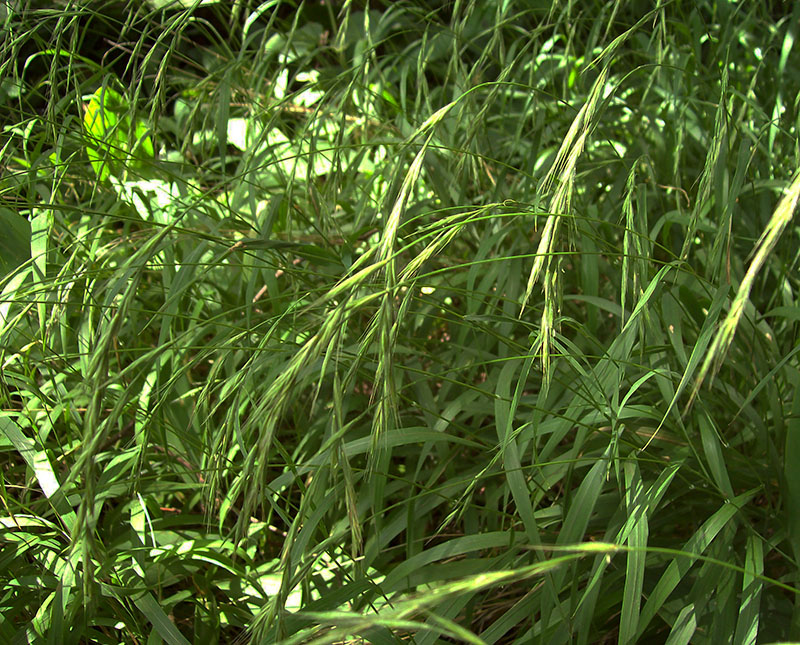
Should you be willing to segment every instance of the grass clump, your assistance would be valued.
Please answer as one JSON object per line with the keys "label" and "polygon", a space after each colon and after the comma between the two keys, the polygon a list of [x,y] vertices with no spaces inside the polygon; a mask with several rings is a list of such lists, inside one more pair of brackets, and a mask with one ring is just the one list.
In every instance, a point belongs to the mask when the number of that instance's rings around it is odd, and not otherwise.
{"label": "grass clump", "polygon": [[150,0],[140,2],[0,2],[5,37],[0,58],[4,167],[0,183],[0,273],[2,641],[94,642],[435,643],[770,642],[798,637],[800,521],[797,260],[797,55],[793,46],[797,16],[765,3],[429,3],[215,2]]}

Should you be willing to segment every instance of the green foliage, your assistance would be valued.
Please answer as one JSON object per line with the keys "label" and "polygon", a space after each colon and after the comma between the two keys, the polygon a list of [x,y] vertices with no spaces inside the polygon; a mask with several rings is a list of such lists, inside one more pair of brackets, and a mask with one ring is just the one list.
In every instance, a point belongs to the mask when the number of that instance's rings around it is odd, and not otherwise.
{"label": "green foliage", "polygon": [[0,273],[1,641],[27,642],[483,643],[756,643],[800,638],[800,540],[798,282],[798,61],[794,39],[800,4],[787,16],[769,3],[686,3],[396,2],[364,8],[360,3],[58,0],[0,3],[5,33],[0,60],[4,169],[0,182]]}
{"label": "green foliage", "polygon": [[154,148],[152,140],[148,134],[148,125],[142,120],[138,120],[133,128],[131,121],[129,102],[111,87],[100,87],[92,94],[85,108],[84,123],[87,155],[98,178],[102,180],[108,179],[112,174],[117,176],[129,167],[134,168],[141,167],[141,163],[137,163],[134,156],[137,152],[151,160],[154,156]]}

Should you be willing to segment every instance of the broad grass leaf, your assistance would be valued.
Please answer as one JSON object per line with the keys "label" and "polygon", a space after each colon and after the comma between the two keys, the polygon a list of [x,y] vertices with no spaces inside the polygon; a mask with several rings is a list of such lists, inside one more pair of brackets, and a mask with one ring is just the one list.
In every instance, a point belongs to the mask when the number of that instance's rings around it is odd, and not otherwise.
{"label": "broad grass leaf", "polygon": [[189,645],[189,642],[180,632],[169,618],[153,595],[149,593],[146,593],[133,600],[134,604],[138,607],[151,623],[156,633],[170,645]]}
{"label": "broad grass leaf", "polygon": [[669,565],[650,594],[640,614],[637,638],[641,636],[644,630],[694,564],[693,555],[702,555],[713,540],[736,516],[740,508],[752,499],[757,492],[753,490],[742,494],[724,504],[719,510],[706,520],[682,548],[683,555],[675,558]]}
{"label": "broad grass leaf", "polygon": [[4,232],[0,239],[0,277],[4,277],[31,258],[31,226],[29,221],[24,217],[5,208],[0,208],[0,226]]}

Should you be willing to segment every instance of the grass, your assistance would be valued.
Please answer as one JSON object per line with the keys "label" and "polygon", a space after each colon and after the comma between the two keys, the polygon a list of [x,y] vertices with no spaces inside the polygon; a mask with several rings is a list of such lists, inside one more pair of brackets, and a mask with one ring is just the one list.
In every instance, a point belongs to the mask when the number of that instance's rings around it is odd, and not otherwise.
{"label": "grass", "polygon": [[800,472],[797,245],[799,64],[794,39],[800,4],[786,13],[781,3],[432,2],[355,3],[9,0],[0,3],[4,34],[0,66],[3,172],[0,178],[0,460],[0,577],[0,641],[39,643],[524,643],[767,643],[800,638]]}

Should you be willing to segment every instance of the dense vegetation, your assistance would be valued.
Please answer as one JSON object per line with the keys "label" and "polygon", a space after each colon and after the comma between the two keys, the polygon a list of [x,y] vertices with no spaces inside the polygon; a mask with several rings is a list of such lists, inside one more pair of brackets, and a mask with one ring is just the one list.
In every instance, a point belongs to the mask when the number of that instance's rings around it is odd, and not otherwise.
{"label": "dense vegetation", "polygon": [[633,2],[531,0],[428,2],[4,0],[0,77],[3,171],[0,181],[0,523],[0,638],[3,642],[112,643],[260,642],[267,643],[755,643],[800,638],[800,325],[799,228],[790,223],[798,197],[800,63],[795,46],[800,4],[724,0]]}

